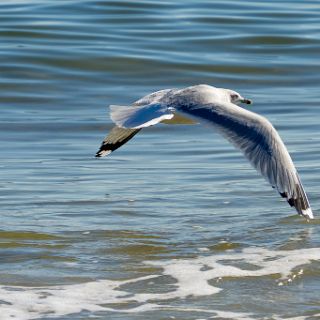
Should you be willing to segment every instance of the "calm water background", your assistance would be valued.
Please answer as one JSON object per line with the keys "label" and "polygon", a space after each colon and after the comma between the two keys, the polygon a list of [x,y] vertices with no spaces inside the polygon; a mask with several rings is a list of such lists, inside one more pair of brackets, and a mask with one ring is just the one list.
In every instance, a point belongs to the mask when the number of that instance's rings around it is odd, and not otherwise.
{"label": "calm water background", "polygon": [[[0,205],[1,216],[0,237],[0,319],[189,319],[320,319],[320,183],[319,179],[320,121],[320,1],[167,1],[1,0],[0,5],[0,119],[1,148]],[[107,109],[108,104],[128,104],[146,94],[163,88],[182,87],[201,83],[231,88],[254,101],[253,110],[269,118],[282,136],[299,171],[317,219],[309,224],[299,217],[242,158],[241,154],[216,134],[199,126],[158,126],[145,131],[107,158],[97,159],[93,157],[104,136],[112,126]]]}

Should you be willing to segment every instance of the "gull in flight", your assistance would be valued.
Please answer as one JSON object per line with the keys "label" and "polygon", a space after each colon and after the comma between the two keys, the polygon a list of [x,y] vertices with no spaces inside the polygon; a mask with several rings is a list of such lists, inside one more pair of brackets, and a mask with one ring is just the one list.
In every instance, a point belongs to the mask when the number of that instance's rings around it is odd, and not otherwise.
{"label": "gull in flight", "polygon": [[249,161],[261,174],[298,213],[308,219],[313,219],[313,214],[307,197],[294,164],[281,138],[270,122],[264,117],[240,107],[239,103],[251,104],[251,100],[245,99],[238,93],[232,90],[205,85],[197,85],[181,89],[168,89],[149,94],[129,106],[110,106],[112,120],[116,125],[104,139],[96,157],[106,156],[127,142],[142,129],[161,122],[169,124],[179,123],[184,124],[190,124],[199,123],[211,126],[242,152]]}

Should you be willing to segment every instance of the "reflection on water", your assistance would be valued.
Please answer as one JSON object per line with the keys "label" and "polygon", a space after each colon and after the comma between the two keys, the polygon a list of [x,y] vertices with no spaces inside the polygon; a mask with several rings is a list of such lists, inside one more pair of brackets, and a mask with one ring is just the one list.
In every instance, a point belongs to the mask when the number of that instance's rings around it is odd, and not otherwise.
{"label": "reflection on water", "polygon": [[320,6],[318,1],[164,1],[73,1],[3,0],[0,4],[0,94],[1,174],[0,178],[1,218],[0,310],[5,319],[34,319],[54,316],[60,319],[86,319],[91,316],[125,319],[170,319],[297,319],[320,318],[319,300],[315,293],[319,290],[319,219],[309,223],[300,218],[250,167],[240,154],[215,133],[199,126],[158,126],[144,131],[108,158],[93,159],[103,137],[112,126],[108,116],[107,104],[127,104],[152,91],[201,83],[234,89],[255,102],[249,107],[269,118],[278,130],[293,157],[309,196],[315,215],[319,215],[318,151],[320,147],[319,122],[319,55],[320,41],[318,29]]}

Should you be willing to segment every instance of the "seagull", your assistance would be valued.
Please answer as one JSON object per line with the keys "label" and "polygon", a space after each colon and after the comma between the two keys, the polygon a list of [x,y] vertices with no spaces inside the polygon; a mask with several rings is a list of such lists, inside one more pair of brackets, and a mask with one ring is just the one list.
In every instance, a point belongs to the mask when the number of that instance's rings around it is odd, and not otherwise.
{"label": "seagull", "polygon": [[290,206],[295,208],[298,214],[309,220],[314,218],[308,199],[294,164],[283,142],[278,133],[269,121],[264,117],[239,106],[239,104],[252,104],[251,100],[243,98],[238,92],[232,90],[214,87],[209,85],[202,84],[180,89],[165,89],[150,94],[138,100],[129,106],[110,105],[111,119],[116,125],[104,139],[100,148],[96,154],[96,158],[106,156],[133,138],[141,129],[161,123],[174,124],[194,124],[198,123],[206,125],[216,130],[232,144],[241,151],[251,164],[279,193],[282,197],[286,199]]}

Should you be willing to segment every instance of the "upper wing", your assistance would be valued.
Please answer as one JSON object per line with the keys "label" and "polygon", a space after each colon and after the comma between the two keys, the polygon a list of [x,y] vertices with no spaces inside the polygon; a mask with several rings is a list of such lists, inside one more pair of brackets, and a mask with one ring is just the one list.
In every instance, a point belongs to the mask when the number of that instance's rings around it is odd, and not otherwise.
{"label": "upper wing", "polygon": [[96,157],[101,157],[105,156],[109,154],[120,147],[136,135],[140,130],[141,129],[127,129],[116,127],[115,126],[105,138],[102,143],[97,153],[96,152]]}
{"label": "upper wing", "polygon": [[283,142],[277,132],[269,121],[263,117],[247,110],[230,103],[231,104],[216,105],[210,104],[203,106],[194,105],[188,106],[181,105],[175,106],[177,111],[203,122],[210,124],[215,128],[236,147],[240,149],[253,166],[269,181],[272,186],[276,187],[282,197],[285,197],[290,205],[295,207],[298,213],[312,219],[313,215],[305,192],[291,158]]}

